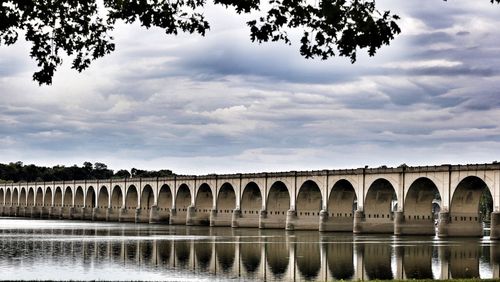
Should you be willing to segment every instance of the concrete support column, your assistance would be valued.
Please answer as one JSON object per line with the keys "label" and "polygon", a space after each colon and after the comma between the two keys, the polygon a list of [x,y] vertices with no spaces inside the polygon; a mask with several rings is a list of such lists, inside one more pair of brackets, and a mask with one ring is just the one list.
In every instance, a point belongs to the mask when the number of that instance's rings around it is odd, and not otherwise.
{"label": "concrete support column", "polygon": [[69,219],[74,219],[75,208],[73,207],[69,207],[68,210],[68,215]]}
{"label": "concrete support column", "polygon": [[216,226],[217,215],[217,211],[216,209],[212,209],[210,210],[209,221],[209,226]]}
{"label": "concrete support column", "polygon": [[149,215],[149,223],[158,223],[160,221],[159,216],[159,212],[158,207],[157,205],[153,205],[150,210]]}
{"label": "concrete support column", "polygon": [[448,237],[449,235],[450,215],[449,211],[439,212],[439,218],[438,229],[437,233],[439,237]]}
{"label": "concrete support column", "polygon": [[96,221],[98,220],[98,216],[99,210],[98,208],[93,208],[92,211],[91,219],[92,221]]}
{"label": "concrete support column", "polygon": [[264,229],[262,228],[266,228],[265,223],[266,218],[267,220],[267,212],[266,210],[262,210],[260,211],[259,220],[259,228]]}
{"label": "concrete support column", "polygon": [[81,209],[80,218],[78,219],[83,220],[85,220],[86,216],[87,211],[88,212],[86,207],[82,207]]}
{"label": "concrete support column", "polygon": [[127,215],[127,211],[126,208],[120,208],[118,214],[117,222],[118,220],[118,222],[122,222],[124,221],[124,217]]}
{"label": "concrete support column", "polygon": [[326,223],[328,219],[328,211],[324,209],[323,208],[320,212],[319,219],[319,230],[320,232],[325,231],[327,231],[326,224]]}
{"label": "concrete support column", "polygon": [[291,209],[287,211],[286,221],[286,225],[285,229],[288,230],[295,230],[295,222],[297,219],[297,214],[296,210],[292,209]]}
{"label": "concrete support column", "polygon": [[404,234],[403,229],[404,221],[405,223],[404,217],[404,213],[401,211],[398,211],[394,212],[394,234],[397,235],[402,235]]}
{"label": "concrete support column", "polygon": [[196,215],[195,208],[196,207],[192,205],[187,208],[186,221],[186,225],[190,226],[194,225],[194,219]]}
{"label": "concrete support column", "polygon": [[112,219],[113,209],[110,207],[109,206],[106,210],[105,220],[108,221],[110,221]]}
{"label": "concrete support column", "polygon": [[354,234],[358,234],[363,233],[362,223],[364,222],[364,212],[359,210],[356,210],[354,213],[353,228],[353,232]]}
{"label": "concrete support column", "polygon": [[500,240],[500,212],[492,212],[491,215],[491,220],[490,239],[493,240]]}
{"label": "concrete support column", "polygon": [[175,219],[177,216],[177,212],[175,208],[171,208],[170,210],[170,214],[169,223],[171,225],[176,224]]}
{"label": "concrete support column", "polygon": [[231,222],[231,227],[235,228],[239,227],[239,223],[238,222],[239,218],[241,218],[241,214],[242,214],[240,209],[238,208],[237,208],[233,210],[233,212]]}

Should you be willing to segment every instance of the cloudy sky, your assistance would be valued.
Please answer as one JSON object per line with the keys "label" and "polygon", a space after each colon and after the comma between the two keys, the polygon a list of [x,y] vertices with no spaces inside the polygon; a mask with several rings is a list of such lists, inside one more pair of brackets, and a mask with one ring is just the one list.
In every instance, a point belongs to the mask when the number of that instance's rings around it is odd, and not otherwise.
{"label": "cloudy sky", "polygon": [[80,74],[70,69],[69,59],[56,74],[53,85],[40,87],[30,79],[36,67],[28,55],[30,46],[21,42],[12,47],[0,46],[0,162],[20,161],[42,165],[81,165],[84,161],[103,162],[113,169],[130,168],[160,169],[167,168],[179,173],[194,174],[297,170],[392,166],[404,163],[411,165],[429,165],[449,163],[485,163],[500,159],[500,6],[492,6],[488,1],[388,0],[376,2],[382,8],[401,15],[402,34],[372,58],[363,54],[354,65],[341,58],[324,61],[302,59],[296,43],[289,46],[280,43],[262,44],[251,43],[245,22],[251,18],[220,7],[209,7],[205,13],[212,24],[207,36],[166,36],[160,30],[121,25],[114,31],[118,51],[93,63],[92,68]]}

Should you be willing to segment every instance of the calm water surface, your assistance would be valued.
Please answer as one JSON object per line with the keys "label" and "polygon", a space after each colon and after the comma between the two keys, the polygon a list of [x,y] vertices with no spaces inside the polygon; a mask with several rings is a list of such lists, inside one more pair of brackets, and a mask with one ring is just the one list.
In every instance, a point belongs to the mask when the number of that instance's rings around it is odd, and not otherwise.
{"label": "calm water surface", "polygon": [[349,233],[320,233],[316,231],[297,231],[195,227],[51,220],[26,220],[0,218],[0,279],[75,280],[167,280],[171,281],[218,280],[318,281],[372,279],[415,278],[499,278],[500,245],[486,238],[478,239],[440,239],[432,237],[397,237],[389,235],[372,235],[354,236]]}

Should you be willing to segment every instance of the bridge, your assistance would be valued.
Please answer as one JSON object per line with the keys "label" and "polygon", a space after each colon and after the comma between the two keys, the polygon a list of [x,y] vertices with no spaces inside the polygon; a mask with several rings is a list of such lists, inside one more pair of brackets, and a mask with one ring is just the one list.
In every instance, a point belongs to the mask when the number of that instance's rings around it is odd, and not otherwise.
{"label": "bridge", "polygon": [[[349,231],[356,233],[392,233],[398,235],[437,235],[441,237],[456,236],[483,236],[483,215],[478,211],[482,193],[490,193],[493,199],[490,238],[500,240],[500,163],[486,164],[429,166],[386,168],[366,168],[339,170],[301,171],[243,174],[188,176],[173,176],[169,177],[50,182],[8,183],[0,185],[1,215],[8,216],[74,219],[109,221],[162,223],[174,224],[267,228],[280,228],[290,230]],[[440,202],[439,213],[432,206]]]}

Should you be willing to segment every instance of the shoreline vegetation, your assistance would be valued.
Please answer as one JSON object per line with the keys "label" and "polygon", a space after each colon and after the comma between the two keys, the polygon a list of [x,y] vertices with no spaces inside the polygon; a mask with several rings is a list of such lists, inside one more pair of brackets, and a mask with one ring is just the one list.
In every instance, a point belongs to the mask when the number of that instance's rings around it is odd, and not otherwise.
{"label": "shoreline vegetation", "polygon": [[151,171],[133,168],[129,171],[124,169],[117,170],[116,172],[108,168],[106,164],[98,162],[93,164],[85,161],[81,167],[76,165],[70,166],[65,166],[59,165],[51,167],[38,166],[33,164],[26,165],[19,161],[6,164],[0,163],[0,183],[5,183],[55,181],[68,181],[77,179],[81,180],[112,179],[135,178],[139,177],[143,178],[171,176],[175,174],[171,170],[163,169],[156,171]]}

